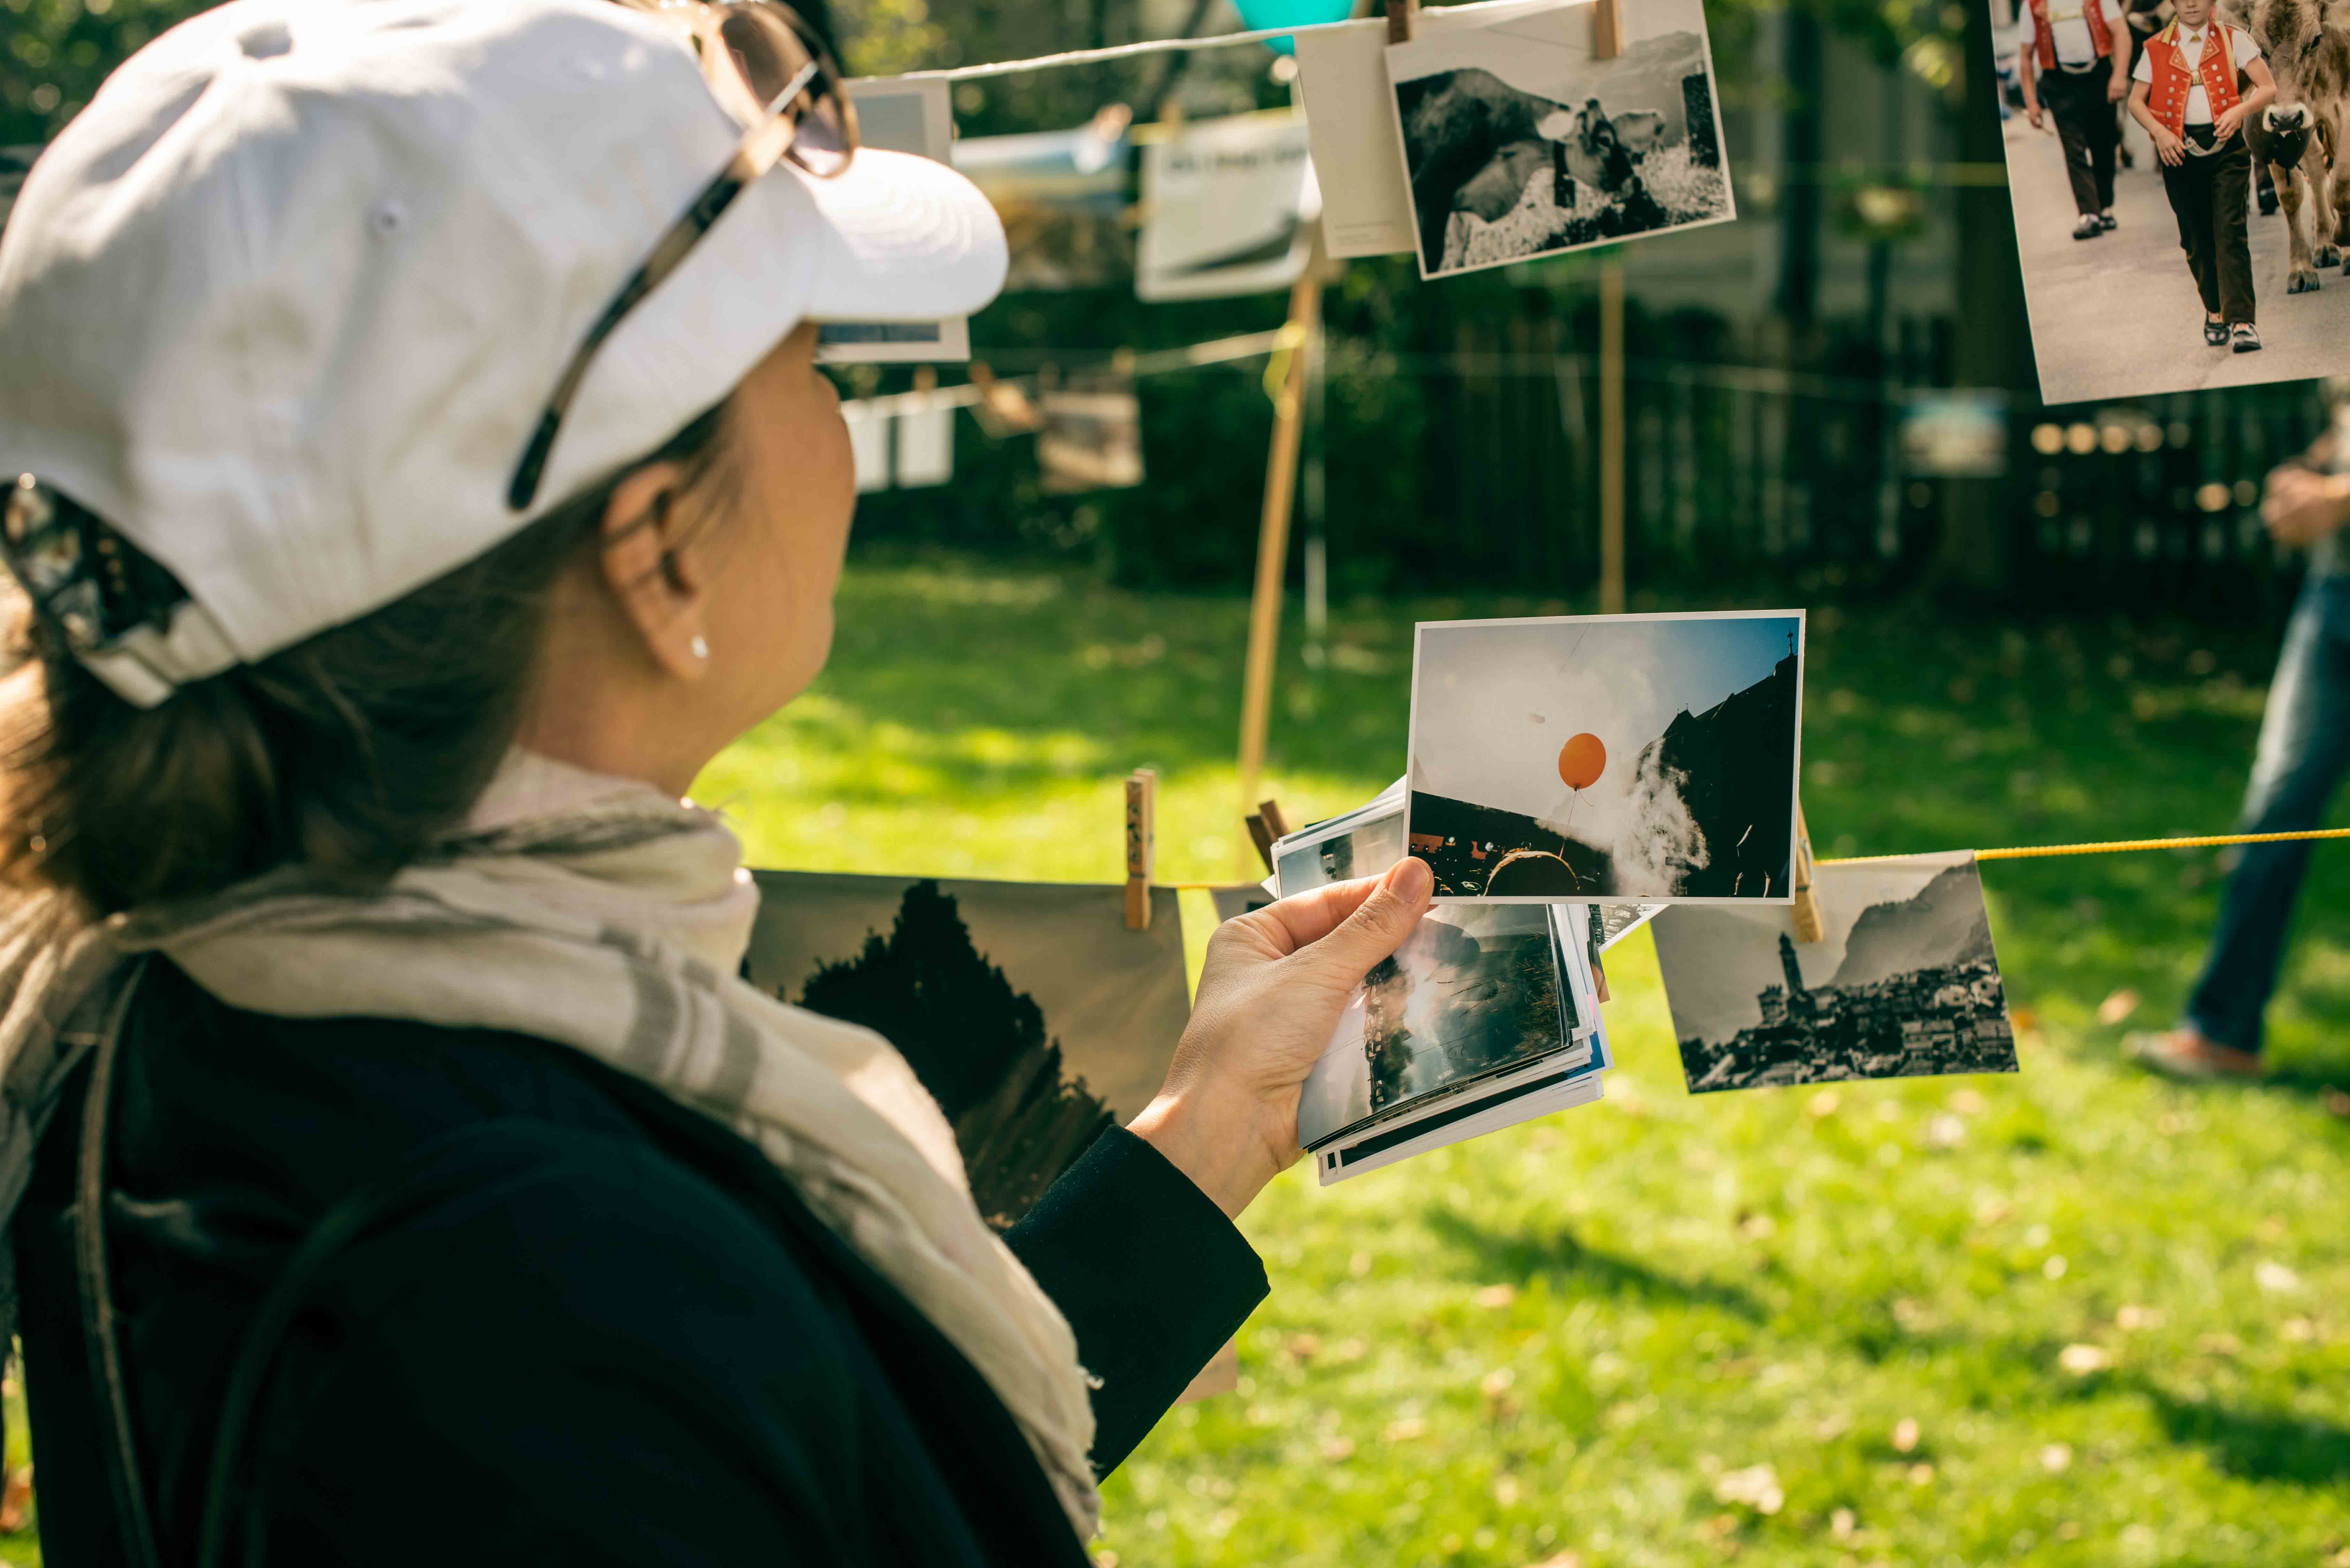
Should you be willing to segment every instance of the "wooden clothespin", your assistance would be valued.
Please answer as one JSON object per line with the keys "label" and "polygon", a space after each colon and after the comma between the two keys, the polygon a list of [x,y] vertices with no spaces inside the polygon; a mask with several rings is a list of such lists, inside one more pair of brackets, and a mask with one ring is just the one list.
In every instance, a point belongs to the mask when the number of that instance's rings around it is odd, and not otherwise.
{"label": "wooden clothespin", "polygon": [[998,379],[983,361],[972,360],[969,367],[970,380],[978,389],[979,400],[972,409],[985,433],[994,440],[1014,434],[1033,433],[1041,429],[1045,421],[1033,402],[1016,384]]}
{"label": "wooden clothespin", "polygon": [[1259,803],[1259,814],[1272,837],[1275,840],[1286,836],[1289,831],[1284,815],[1275,801],[1269,799]]}
{"label": "wooden clothespin", "polygon": [[1385,0],[1388,42],[1392,45],[1410,41],[1414,35],[1414,23],[1418,8],[1417,0]]}
{"label": "wooden clothespin", "polygon": [[1243,824],[1265,869],[1270,873],[1274,868],[1271,850],[1274,838],[1260,814],[1252,813],[1243,817]]}
{"label": "wooden clothespin", "polygon": [[1619,56],[1623,50],[1624,23],[1621,0],[1595,0],[1594,37],[1594,55],[1596,58],[1607,59]]}
{"label": "wooden clothespin", "polygon": [[1125,805],[1126,923],[1131,930],[1148,930],[1151,914],[1151,883],[1155,864],[1155,771],[1139,768],[1125,780]]}
{"label": "wooden clothespin", "polygon": [[1794,940],[1800,943],[1817,943],[1825,939],[1825,928],[1814,888],[1814,858],[1808,829],[1799,802],[1796,808],[1796,836],[1793,857],[1793,921]]}

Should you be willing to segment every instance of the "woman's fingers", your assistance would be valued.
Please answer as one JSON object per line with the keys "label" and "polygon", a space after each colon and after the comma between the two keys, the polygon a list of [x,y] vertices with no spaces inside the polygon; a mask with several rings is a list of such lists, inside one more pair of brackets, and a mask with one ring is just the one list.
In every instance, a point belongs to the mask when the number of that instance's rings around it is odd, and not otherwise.
{"label": "woman's fingers", "polygon": [[1407,937],[1428,905],[1433,877],[1425,862],[1408,857],[1380,877],[1334,884],[1278,901],[1248,918],[1260,921],[1278,954],[1284,956],[1333,940],[1332,961],[1350,961],[1361,953],[1369,954],[1354,972],[1356,978],[1389,954]]}

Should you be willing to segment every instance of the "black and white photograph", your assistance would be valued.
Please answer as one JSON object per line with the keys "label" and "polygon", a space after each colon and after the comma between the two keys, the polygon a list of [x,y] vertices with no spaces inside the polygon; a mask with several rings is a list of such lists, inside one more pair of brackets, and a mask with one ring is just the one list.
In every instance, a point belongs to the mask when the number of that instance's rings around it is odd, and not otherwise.
{"label": "black and white photograph", "polygon": [[1060,494],[1140,485],[1144,476],[1139,401],[1128,379],[1103,376],[1039,394],[1038,403],[1045,423],[1037,437],[1036,451],[1045,493]]}
{"label": "black and white photograph", "polygon": [[763,901],[747,958],[750,981],[789,1003],[876,1029],[904,1055],[953,1126],[982,1213],[999,1225],[1014,1222],[1103,1129],[1136,1116],[1158,1093],[1190,1012],[1178,896],[1172,888],[1154,888],[1150,926],[1138,932],[1125,925],[1123,885],[1024,883],[764,870],[755,872]]}
{"label": "black and white photograph", "polygon": [[1409,749],[1407,847],[1432,867],[1438,901],[1569,902],[1790,901],[1801,709],[1804,612],[1775,610],[1427,622],[1418,626]]}
{"label": "black and white photograph", "polygon": [[1623,52],[1605,60],[1594,55],[1594,5],[1557,6],[1387,47],[1394,116],[1410,192],[1422,277],[1433,277],[1549,256],[1596,244],[1733,219],[1734,204],[1724,155],[1704,12],[1699,0],[1645,0],[1626,7]]}
{"label": "black and white photograph", "polygon": [[[853,80],[847,87],[858,116],[860,145],[922,156],[940,162],[952,161],[953,125],[949,82],[942,79],[876,78]],[[818,358],[826,362],[957,362],[970,359],[968,319],[959,318],[935,322],[825,322],[818,326]]]}
{"label": "black and white photograph", "polygon": [[1189,123],[1142,149],[1140,177],[1142,227],[1137,249],[1137,296],[1148,302],[1219,298],[1288,288],[1306,266],[1320,199],[1308,151],[1308,132],[1303,114],[1252,113]]}
{"label": "black and white photograph", "polygon": [[[1540,907],[1434,909],[1393,956],[1371,971],[1344,1012],[1329,1046],[1305,1083],[1298,1117],[1300,1143],[1310,1148],[1426,1096],[1461,1087],[1571,1047],[1584,1023],[1585,1005],[1563,972],[1549,911]],[[1361,813],[1275,846],[1280,888],[1284,897],[1335,881],[1380,874],[1402,857],[1402,809],[1393,804],[1363,820]]]}
{"label": "black and white photograph", "polygon": [[2013,1037],[1977,864],[1970,852],[1816,867],[1814,887],[1825,930],[1819,943],[1795,941],[1792,909],[1678,906],[1660,912],[1652,923],[1656,950],[1689,1089],[1697,1093],[1853,1079],[2018,1071]]}

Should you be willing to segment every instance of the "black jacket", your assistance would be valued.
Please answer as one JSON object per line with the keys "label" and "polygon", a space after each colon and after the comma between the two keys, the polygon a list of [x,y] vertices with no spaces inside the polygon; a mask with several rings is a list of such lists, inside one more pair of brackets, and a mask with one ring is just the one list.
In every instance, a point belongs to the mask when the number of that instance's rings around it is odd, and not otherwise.
{"label": "black jacket", "polygon": [[[898,1292],[837,1241],[754,1147],[715,1122],[574,1051],[521,1035],[364,1019],[294,1021],[231,1010],[159,961],[143,983],[116,1066],[106,1226],[138,1454],[166,1563],[192,1562],[229,1366],[249,1319],[306,1230],[348,1194],[463,1130],[447,1181],[335,1253],[274,1349],[234,1490],[233,1561],[261,1544],[271,1563],[629,1564],[1082,1564],[1085,1555],[1014,1422],[978,1375]],[[1005,1238],[1069,1318],[1097,1388],[1097,1470],[1120,1461],[1267,1291],[1261,1263],[1215,1206],[1143,1141],[1112,1129]],[[67,1568],[120,1563],[76,1290],[71,1199],[85,1071],[47,1135],[15,1231],[45,1560]]]}

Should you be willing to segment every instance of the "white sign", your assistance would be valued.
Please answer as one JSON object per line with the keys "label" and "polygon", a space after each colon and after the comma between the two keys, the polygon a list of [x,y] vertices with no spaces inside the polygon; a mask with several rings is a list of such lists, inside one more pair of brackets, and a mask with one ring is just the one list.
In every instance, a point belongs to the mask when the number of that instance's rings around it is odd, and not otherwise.
{"label": "white sign", "polygon": [[1248,115],[1193,124],[1142,150],[1141,187],[1144,220],[1136,271],[1138,296],[1149,302],[1222,297],[1287,288],[1299,276],[1310,255],[1311,228],[1321,206],[1308,151],[1308,131],[1302,115]]}

